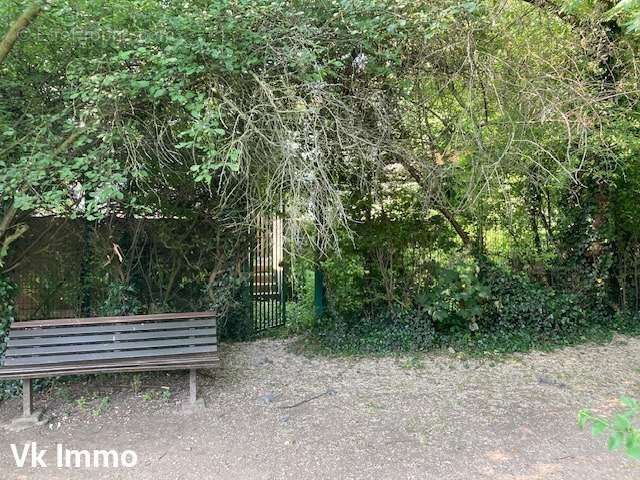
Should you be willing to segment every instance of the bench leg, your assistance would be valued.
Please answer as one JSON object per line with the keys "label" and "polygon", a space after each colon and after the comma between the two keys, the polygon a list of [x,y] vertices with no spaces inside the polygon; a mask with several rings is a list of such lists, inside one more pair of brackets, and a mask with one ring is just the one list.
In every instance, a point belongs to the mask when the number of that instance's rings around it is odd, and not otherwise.
{"label": "bench leg", "polygon": [[22,394],[23,398],[23,417],[31,417],[33,408],[32,395],[32,383],[31,379],[22,379],[23,390]]}
{"label": "bench leg", "polygon": [[191,369],[189,374],[190,392],[190,403],[194,406],[197,400],[197,370],[195,369]]}
{"label": "bench leg", "polygon": [[10,431],[17,432],[37,426],[43,425],[47,423],[48,419],[42,411],[33,411],[32,394],[32,379],[23,379],[22,382],[23,409],[22,416],[15,419],[10,423],[4,426],[4,428]]}
{"label": "bench leg", "polygon": [[199,400],[197,393],[197,369],[189,369],[189,390],[190,394],[189,401],[184,403],[182,409],[184,414],[193,414],[201,411],[205,408],[205,404],[204,399],[200,398]]}

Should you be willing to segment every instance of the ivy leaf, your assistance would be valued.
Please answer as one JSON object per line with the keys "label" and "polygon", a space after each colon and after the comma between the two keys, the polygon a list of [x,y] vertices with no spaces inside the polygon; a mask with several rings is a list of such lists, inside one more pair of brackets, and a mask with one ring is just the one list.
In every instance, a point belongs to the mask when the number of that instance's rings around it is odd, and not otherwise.
{"label": "ivy leaf", "polygon": [[581,410],[578,414],[578,424],[579,428],[583,429],[591,416],[590,412],[587,410]]}
{"label": "ivy leaf", "polygon": [[617,415],[614,420],[613,424],[613,428],[618,431],[622,431],[621,432],[629,430],[631,427],[631,423],[629,419],[624,415]]}
{"label": "ivy leaf", "polygon": [[628,456],[634,459],[639,460],[640,460],[640,443],[636,442],[635,442],[630,445],[627,445],[625,450]]}
{"label": "ivy leaf", "polygon": [[596,437],[600,435],[604,432],[608,425],[608,424],[605,420],[601,419],[595,419],[592,425],[591,431],[593,436]]}
{"label": "ivy leaf", "polygon": [[630,409],[637,409],[638,407],[638,401],[633,398],[626,396],[620,396],[620,401],[622,404]]}
{"label": "ivy leaf", "polygon": [[621,432],[616,432],[610,436],[608,440],[608,449],[611,451],[615,450],[621,446],[623,442],[624,438],[624,434]]}

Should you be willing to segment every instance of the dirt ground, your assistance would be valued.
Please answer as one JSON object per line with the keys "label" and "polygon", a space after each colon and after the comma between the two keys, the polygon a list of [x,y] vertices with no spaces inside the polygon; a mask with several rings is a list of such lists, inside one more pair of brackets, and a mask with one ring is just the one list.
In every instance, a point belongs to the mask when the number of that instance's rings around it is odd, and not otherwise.
{"label": "dirt ground", "polygon": [[[185,373],[103,376],[54,386],[48,394],[36,394],[36,407],[47,409],[53,422],[19,434],[0,430],[0,479],[311,479],[521,479],[640,479],[640,464],[628,460],[620,453],[608,453],[604,440],[576,428],[576,412],[585,406],[607,415],[621,407],[616,400],[621,394],[640,396],[637,378],[640,366],[640,339],[618,338],[607,346],[584,346],[551,353],[534,353],[501,360],[466,360],[448,352],[423,356],[355,359],[310,357],[292,353],[289,340],[263,340],[251,343],[222,345],[220,369],[199,375],[200,390],[207,408],[191,416],[183,415],[181,405],[189,395]],[[54,453],[57,443],[68,449],[136,451],[138,463],[134,468],[57,468]],[[23,445],[34,440],[39,448],[48,450],[44,457],[47,467],[17,469],[9,444]],[[0,423],[8,423],[20,410],[20,399],[0,403]]]}

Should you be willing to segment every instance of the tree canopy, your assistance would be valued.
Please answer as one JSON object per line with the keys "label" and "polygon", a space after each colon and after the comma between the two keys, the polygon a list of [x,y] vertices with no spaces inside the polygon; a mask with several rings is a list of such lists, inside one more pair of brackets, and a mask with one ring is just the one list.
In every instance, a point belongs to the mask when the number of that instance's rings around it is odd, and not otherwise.
{"label": "tree canopy", "polygon": [[[11,246],[25,231],[24,218],[37,214],[98,221],[113,215],[134,218],[214,218],[226,225],[252,225],[258,217],[283,210],[296,249],[309,245],[326,258],[378,237],[382,243],[364,253],[364,270],[371,272],[377,254],[393,251],[396,225],[405,236],[449,250],[483,254],[495,252],[518,259],[511,268],[529,271],[536,281],[592,292],[620,308],[619,292],[630,283],[627,260],[638,244],[638,72],[636,58],[640,12],[635,2],[524,0],[453,0],[417,1],[378,0],[286,1],[240,0],[172,2],[55,0],[36,2],[11,0],[0,6],[0,22],[6,33],[0,47],[0,193],[1,197],[0,262],[10,266]],[[384,284],[391,260],[380,257],[376,273]],[[563,280],[554,280],[554,268],[561,266]],[[386,296],[393,303],[397,293],[387,291]]]}

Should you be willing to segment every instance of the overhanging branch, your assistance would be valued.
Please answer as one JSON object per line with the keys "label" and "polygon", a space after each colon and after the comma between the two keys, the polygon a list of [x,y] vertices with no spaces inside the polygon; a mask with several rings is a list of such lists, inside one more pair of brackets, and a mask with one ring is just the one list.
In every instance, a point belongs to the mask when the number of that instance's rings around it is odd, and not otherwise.
{"label": "overhanging branch", "polygon": [[18,39],[22,31],[26,29],[42,11],[43,9],[44,2],[39,1],[32,4],[26,9],[23,12],[10,27],[0,43],[0,66],[8,56]]}
{"label": "overhanging branch", "polygon": [[[471,246],[471,238],[454,216],[450,210],[444,206],[434,201],[434,207],[450,224],[459,236],[465,247]],[[401,160],[400,162],[415,181],[418,183],[430,200],[434,200],[433,196],[429,193],[429,188],[425,183],[422,176],[416,167],[406,160]]]}

